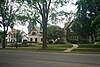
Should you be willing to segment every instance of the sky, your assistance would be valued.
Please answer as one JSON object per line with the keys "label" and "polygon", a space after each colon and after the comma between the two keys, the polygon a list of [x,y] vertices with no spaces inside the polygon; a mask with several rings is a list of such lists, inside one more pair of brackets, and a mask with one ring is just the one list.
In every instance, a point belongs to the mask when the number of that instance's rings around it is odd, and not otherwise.
{"label": "sky", "polygon": [[[75,13],[77,10],[77,6],[74,5],[70,3],[68,5],[58,9],[61,10],[65,10],[63,11],[68,12],[73,11]],[[28,33],[28,29],[27,28],[28,24],[27,24],[24,26],[23,26],[19,24],[18,24],[13,27],[16,29],[18,29],[24,31],[26,33]],[[62,28],[64,28],[64,24],[68,22],[67,21],[63,21],[62,23],[55,24],[61,27]],[[77,0],[73,0],[74,4]],[[10,29],[10,27],[8,31],[12,30]],[[36,25],[39,26],[39,24]],[[0,19],[1,21],[1,16]],[[53,23],[52,25],[54,25]]]}
{"label": "sky", "polygon": [[[77,12],[77,6],[74,5],[70,3],[68,5],[61,8],[58,10],[64,10],[66,12],[71,12],[71,11],[75,13]],[[56,24],[62,28],[64,28],[64,24],[68,22],[66,21],[64,21],[61,23]],[[73,0],[73,3],[76,3],[77,0]]]}

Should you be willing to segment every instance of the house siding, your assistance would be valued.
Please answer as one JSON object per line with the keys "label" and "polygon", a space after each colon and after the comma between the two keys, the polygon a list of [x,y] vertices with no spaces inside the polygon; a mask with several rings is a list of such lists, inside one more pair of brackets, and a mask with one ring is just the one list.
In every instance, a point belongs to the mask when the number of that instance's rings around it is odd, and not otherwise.
{"label": "house siding", "polygon": [[29,40],[30,42],[32,38],[32,42],[36,42],[35,40],[37,37],[37,41],[38,43],[42,43],[41,38],[42,40],[42,36],[38,35],[33,35],[35,36],[31,35],[29,36]]}

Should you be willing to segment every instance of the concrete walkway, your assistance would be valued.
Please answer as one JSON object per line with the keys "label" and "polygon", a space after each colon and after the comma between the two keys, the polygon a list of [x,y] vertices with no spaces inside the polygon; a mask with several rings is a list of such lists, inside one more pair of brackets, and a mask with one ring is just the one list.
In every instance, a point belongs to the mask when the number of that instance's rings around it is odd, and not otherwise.
{"label": "concrete walkway", "polygon": [[64,51],[65,53],[70,52],[74,49],[78,48],[78,45],[76,44],[70,44],[74,46],[70,48],[69,48]]}

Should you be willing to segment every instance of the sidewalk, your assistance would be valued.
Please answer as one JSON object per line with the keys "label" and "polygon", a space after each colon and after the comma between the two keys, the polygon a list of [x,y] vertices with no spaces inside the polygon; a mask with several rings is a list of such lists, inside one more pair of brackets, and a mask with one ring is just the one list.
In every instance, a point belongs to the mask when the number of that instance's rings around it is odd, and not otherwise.
{"label": "sidewalk", "polygon": [[78,48],[78,45],[76,44],[70,44],[74,46],[70,48],[69,48],[64,51],[65,53],[70,52],[74,49]]}

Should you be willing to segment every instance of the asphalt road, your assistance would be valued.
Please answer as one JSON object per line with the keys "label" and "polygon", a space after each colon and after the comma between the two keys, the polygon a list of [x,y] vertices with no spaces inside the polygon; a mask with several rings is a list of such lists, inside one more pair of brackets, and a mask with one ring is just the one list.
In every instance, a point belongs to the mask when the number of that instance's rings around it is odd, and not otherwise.
{"label": "asphalt road", "polygon": [[21,52],[17,51],[10,51],[0,50],[0,67],[100,67],[100,54],[79,54],[63,53],[52,53],[36,52],[29,52],[19,51]]}

